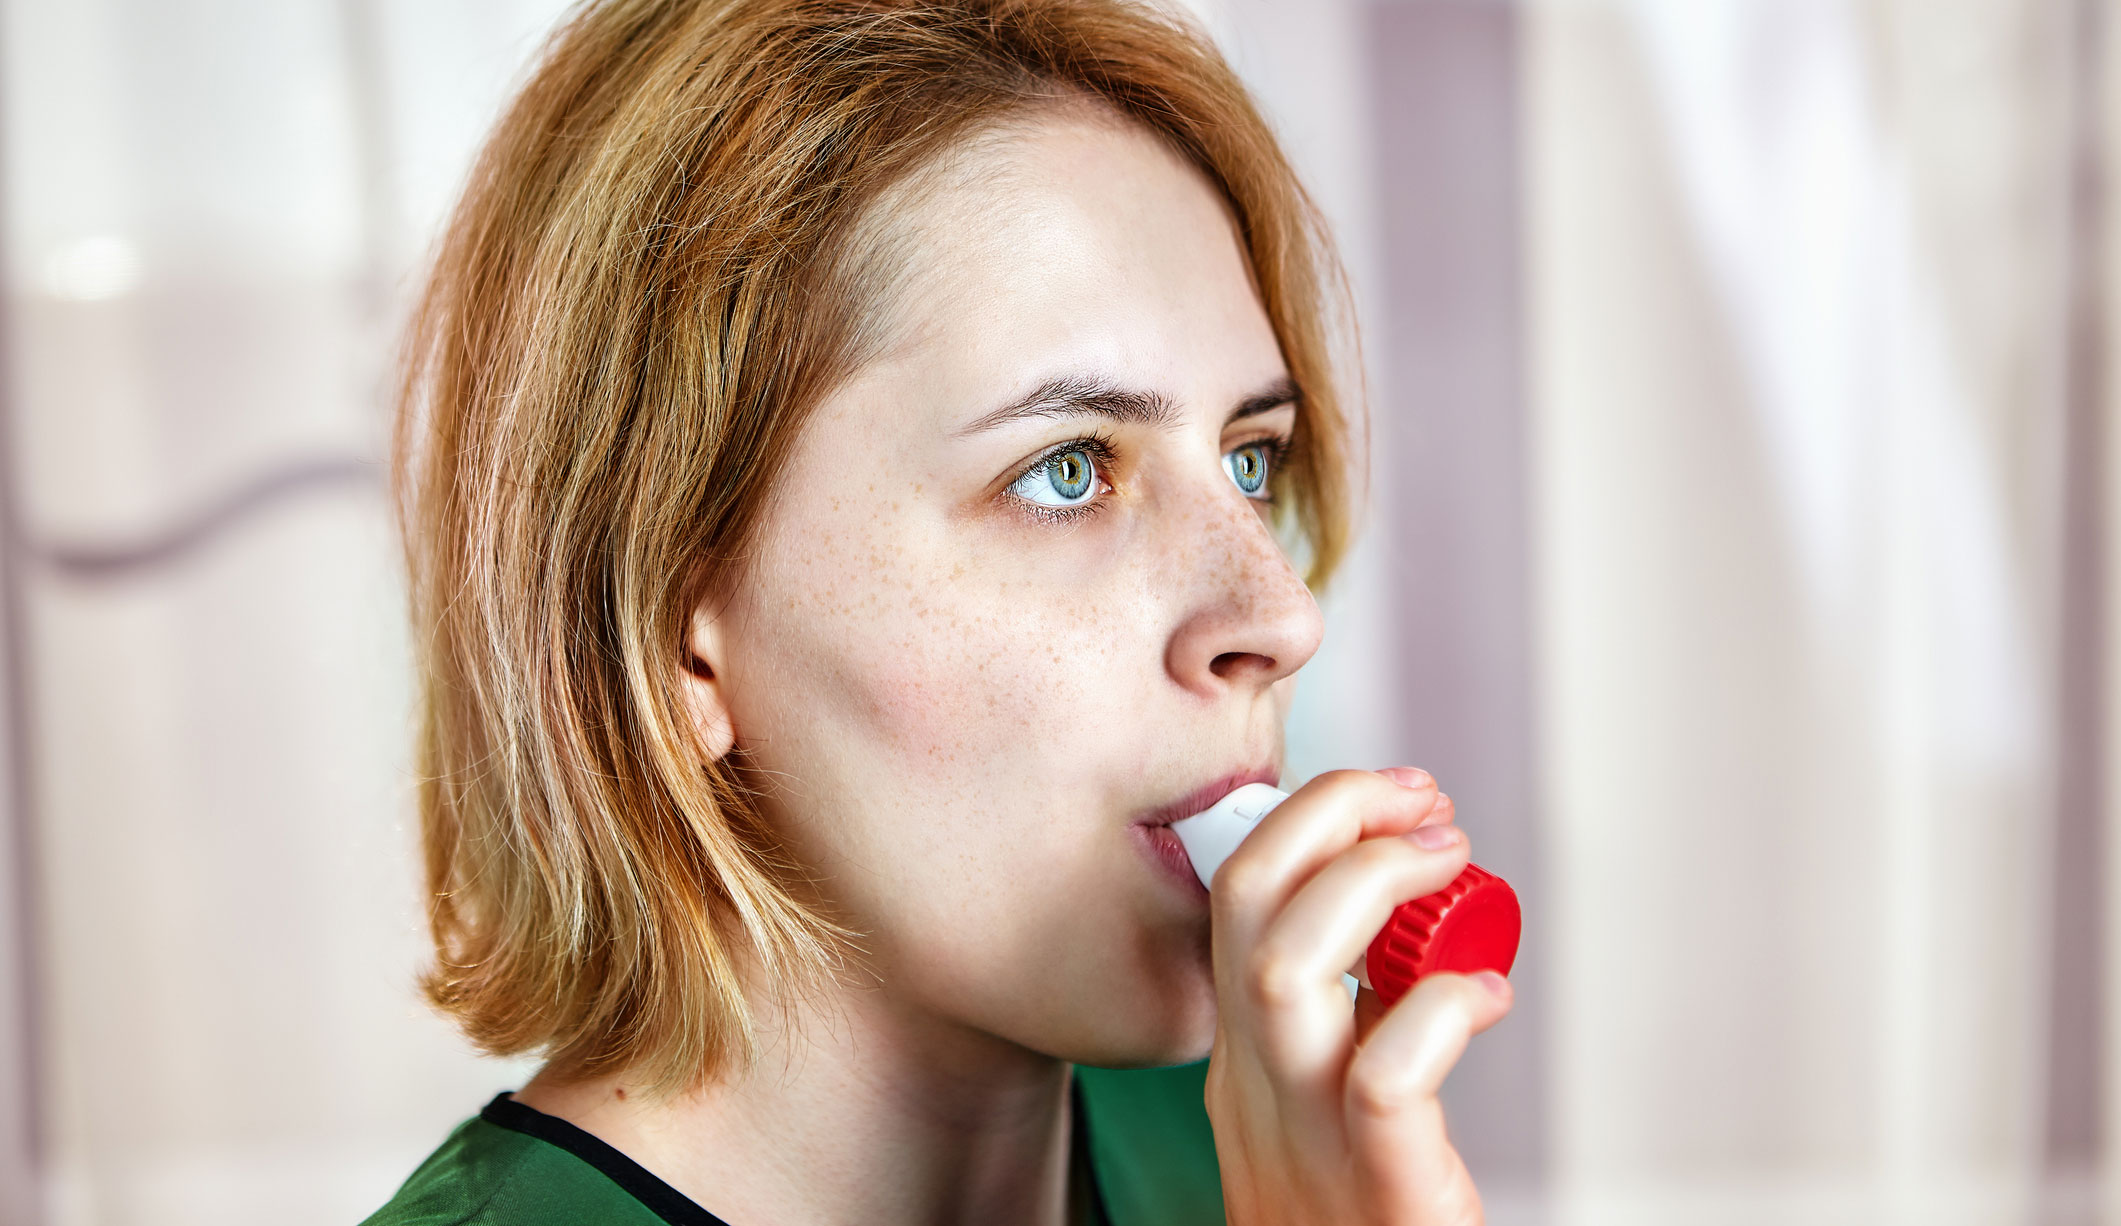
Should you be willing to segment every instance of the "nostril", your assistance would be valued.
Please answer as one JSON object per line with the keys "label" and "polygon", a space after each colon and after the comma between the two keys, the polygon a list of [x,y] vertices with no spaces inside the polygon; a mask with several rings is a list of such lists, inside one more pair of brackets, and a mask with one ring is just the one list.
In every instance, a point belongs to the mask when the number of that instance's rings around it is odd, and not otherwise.
{"label": "nostril", "polygon": [[1217,678],[1226,680],[1241,668],[1247,660],[1261,661],[1266,667],[1271,668],[1273,663],[1271,658],[1259,656],[1254,653],[1236,652],[1226,652],[1216,656],[1210,661],[1210,670]]}

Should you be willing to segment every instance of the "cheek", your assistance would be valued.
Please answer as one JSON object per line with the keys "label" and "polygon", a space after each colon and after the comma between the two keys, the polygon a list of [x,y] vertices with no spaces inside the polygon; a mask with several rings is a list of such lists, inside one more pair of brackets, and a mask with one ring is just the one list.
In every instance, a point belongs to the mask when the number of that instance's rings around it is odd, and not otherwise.
{"label": "cheek", "polygon": [[1140,627],[1123,624],[1140,606],[1094,592],[984,573],[968,563],[922,561],[917,540],[811,554],[777,625],[755,639],[776,657],[760,691],[769,725],[755,726],[759,764],[801,784],[779,816],[802,857],[832,881],[836,900],[876,942],[876,953],[917,947],[930,973],[965,988],[954,976],[981,965],[984,949],[1027,949],[1070,927],[1025,900],[1061,892],[1080,903],[1108,870],[1114,843],[1101,835],[1111,800],[1101,791],[1104,768],[1137,753],[1142,662],[1124,657],[1122,645],[1147,642]]}
{"label": "cheek", "polygon": [[912,768],[933,776],[1024,775],[1020,768],[1078,747],[1118,710],[1129,707],[1120,679],[1140,675],[1143,661],[1124,659],[1122,645],[1146,641],[1125,623],[1130,602],[1086,584],[1051,584],[994,572],[960,559],[940,540],[881,513],[869,523],[840,522],[839,529],[776,548],[774,595],[754,608],[752,642],[772,655],[752,730],[785,745],[808,740],[834,758],[861,757],[863,768]]}
{"label": "cheek", "polygon": [[904,594],[894,609],[884,610],[861,631],[865,650],[844,661],[840,679],[853,706],[876,737],[901,755],[940,768],[963,769],[1047,754],[1091,727],[1110,703],[1112,644],[1124,638],[1091,600],[1056,604],[1053,593],[1007,582],[984,588],[962,577]]}

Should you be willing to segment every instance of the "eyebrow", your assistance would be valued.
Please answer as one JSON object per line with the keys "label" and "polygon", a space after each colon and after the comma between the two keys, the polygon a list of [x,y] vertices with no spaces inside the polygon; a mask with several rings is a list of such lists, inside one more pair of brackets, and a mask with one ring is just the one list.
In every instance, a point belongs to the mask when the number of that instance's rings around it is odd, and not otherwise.
{"label": "eyebrow", "polygon": [[[1104,416],[1117,421],[1162,428],[1176,424],[1180,414],[1175,403],[1158,392],[1124,389],[1101,377],[1076,375],[1047,380],[1029,393],[987,413],[954,433],[953,437],[968,437],[1017,420],[1042,418],[1054,419],[1078,416]],[[1242,399],[1224,421],[1224,425],[1298,402],[1300,395],[1292,379],[1282,376],[1259,391]]]}

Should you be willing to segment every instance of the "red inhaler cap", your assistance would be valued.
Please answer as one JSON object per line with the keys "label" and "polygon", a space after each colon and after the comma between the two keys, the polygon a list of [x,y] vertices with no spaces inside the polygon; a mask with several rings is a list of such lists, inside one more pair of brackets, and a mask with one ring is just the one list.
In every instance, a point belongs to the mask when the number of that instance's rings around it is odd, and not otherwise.
{"label": "red inhaler cap", "polygon": [[1501,878],[1471,863],[1443,890],[1401,905],[1368,948],[1365,967],[1369,981],[1387,1007],[1397,1001],[1421,976],[1440,971],[1469,973],[1488,969],[1507,975],[1513,964],[1521,936],[1521,911],[1515,891]]}

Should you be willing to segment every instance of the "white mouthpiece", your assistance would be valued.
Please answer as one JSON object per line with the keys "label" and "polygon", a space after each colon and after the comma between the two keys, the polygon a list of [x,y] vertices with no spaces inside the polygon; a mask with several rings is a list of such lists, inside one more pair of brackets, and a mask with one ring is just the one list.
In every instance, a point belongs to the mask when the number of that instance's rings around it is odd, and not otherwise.
{"label": "white mouthpiece", "polygon": [[[1179,838],[1202,884],[1212,888],[1212,879],[1221,865],[1263,818],[1289,794],[1265,783],[1252,783],[1236,789],[1205,811],[1171,823],[1171,829]],[[1352,1002],[1358,986],[1369,987],[1364,958],[1343,978]]]}
{"label": "white mouthpiece", "polygon": [[1211,887],[1214,873],[1264,816],[1286,797],[1286,793],[1266,783],[1251,783],[1236,789],[1205,811],[1172,823],[1171,828],[1181,841],[1202,884]]}

